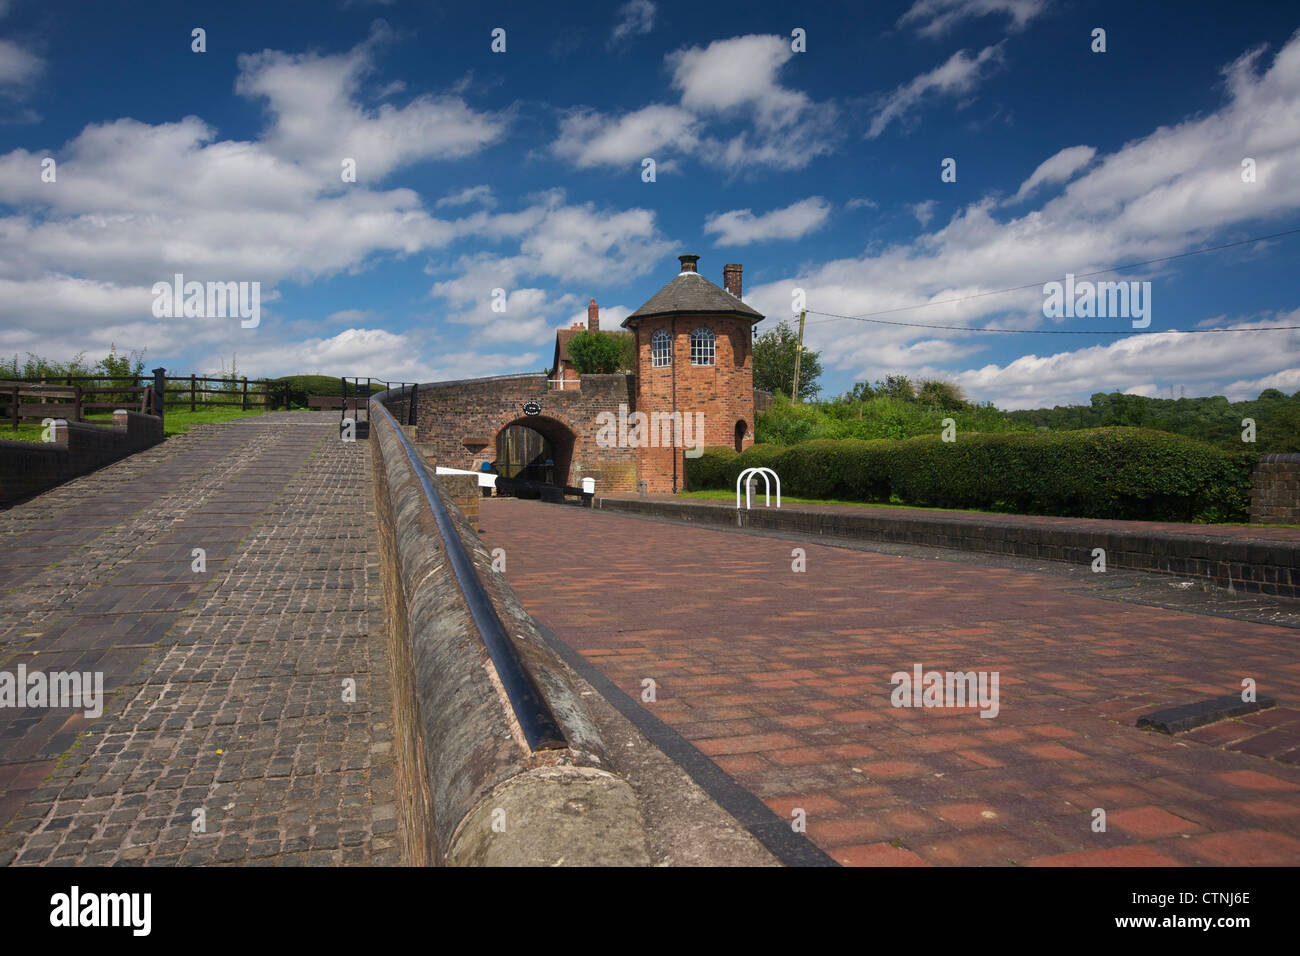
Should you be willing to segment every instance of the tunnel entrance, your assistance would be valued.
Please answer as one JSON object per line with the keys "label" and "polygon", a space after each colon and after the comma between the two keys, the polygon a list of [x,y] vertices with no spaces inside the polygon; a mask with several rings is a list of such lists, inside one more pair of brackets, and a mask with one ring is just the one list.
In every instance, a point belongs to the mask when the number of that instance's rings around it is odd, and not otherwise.
{"label": "tunnel entrance", "polygon": [[560,421],[539,416],[530,416],[510,423],[502,428],[496,437],[496,458],[494,470],[503,477],[561,485],[567,485],[576,435]]}

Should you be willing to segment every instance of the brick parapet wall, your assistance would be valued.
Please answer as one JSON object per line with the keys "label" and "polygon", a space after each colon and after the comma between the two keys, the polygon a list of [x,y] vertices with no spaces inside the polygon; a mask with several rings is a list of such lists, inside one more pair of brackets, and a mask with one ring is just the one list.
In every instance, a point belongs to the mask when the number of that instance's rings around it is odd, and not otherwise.
{"label": "brick parapet wall", "polygon": [[[593,477],[602,492],[636,491],[636,449],[597,445],[597,417],[602,411],[618,416],[620,405],[633,408],[633,375],[582,375],[581,389],[549,389],[544,373],[423,384],[417,386],[417,438],[423,451],[438,465],[475,471],[497,457],[496,439],[502,430],[512,424],[526,425],[539,431],[551,441],[556,455],[556,480],[575,486],[583,477]],[[406,421],[407,392],[395,393],[384,398],[384,405],[400,421]],[[536,402],[543,409],[539,415],[527,416],[523,409],[528,402]]]}
{"label": "brick parapet wall", "polygon": [[[739,513],[741,527],[1003,554],[1090,565],[1094,548],[1105,548],[1107,568],[1142,570],[1203,579],[1244,592],[1300,599],[1300,542],[1256,539],[1234,540],[1147,530],[1120,531],[991,522],[987,524],[952,518],[881,513],[881,509],[828,511],[757,508]],[[679,520],[737,527],[738,520],[734,502],[715,502],[636,499],[599,499],[600,508]]]}
{"label": "brick parapet wall", "polygon": [[1250,511],[1250,523],[1300,524],[1300,454],[1269,454],[1261,457],[1253,472]]}
{"label": "brick parapet wall", "polygon": [[163,441],[163,422],[155,416],[126,411],[114,414],[114,424],[110,426],[71,422],[55,425],[54,442],[43,443],[0,440],[0,504],[10,504],[105,466]]}

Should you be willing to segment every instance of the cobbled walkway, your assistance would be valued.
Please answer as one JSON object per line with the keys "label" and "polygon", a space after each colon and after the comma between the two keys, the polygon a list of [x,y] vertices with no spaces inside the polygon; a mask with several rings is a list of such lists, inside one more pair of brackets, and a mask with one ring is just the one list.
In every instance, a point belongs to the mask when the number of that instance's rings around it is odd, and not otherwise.
{"label": "cobbled walkway", "polygon": [[[787,821],[804,811],[808,837],[843,865],[1296,865],[1300,860],[1300,664],[1295,628],[1112,600],[1100,581],[1085,589],[1069,576],[997,566],[989,556],[921,549],[907,557],[792,539],[683,525],[529,501],[487,499],[480,507],[481,533],[489,548],[505,548],[509,580],[528,610],[638,703]],[[971,708],[904,708],[891,706],[892,673],[922,670],[1000,672],[1000,710],[991,720]],[[1239,692],[1246,676],[1280,706],[1174,737],[1135,729],[1136,717],[1150,711]],[[794,546],[804,549],[804,571],[794,571]],[[645,680],[655,681],[656,700],[644,702]]]}
{"label": "cobbled walkway", "polygon": [[[391,740],[390,672],[383,635],[367,443],[339,441],[336,413],[277,413],[197,429],[0,513],[0,670],[103,672],[105,703],[98,719],[70,709],[0,709],[0,864],[248,864],[281,865],[389,864],[398,862]],[[203,548],[206,568],[195,570],[197,548]]]}

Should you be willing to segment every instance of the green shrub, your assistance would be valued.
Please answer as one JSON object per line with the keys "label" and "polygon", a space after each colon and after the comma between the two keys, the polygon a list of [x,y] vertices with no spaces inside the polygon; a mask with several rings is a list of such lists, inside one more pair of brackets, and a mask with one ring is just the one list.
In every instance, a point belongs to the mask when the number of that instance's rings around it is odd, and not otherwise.
{"label": "green shrub", "polygon": [[686,458],[685,463],[686,487],[693,490],[725,487],[725,472],[732,460],[738,456],[734,449],[724,446],[707,446],[699,458]]}
{"label": "green shrub", "polygon": [[962,433],[950,444],[933,435],[900,441],[814,440],[791,446],[755,445],[739,455],[716,454],[693,487],[732,488],[741,469],[757,465],[772,467],[782,479],[782,493],[796,497],[883,502],[895,496],[908,505],[1134,520],[1223,522],[1247,520],[1253,452],[1229,452],[1183,436],[1135,428],[1107,428],[1068,432]]}

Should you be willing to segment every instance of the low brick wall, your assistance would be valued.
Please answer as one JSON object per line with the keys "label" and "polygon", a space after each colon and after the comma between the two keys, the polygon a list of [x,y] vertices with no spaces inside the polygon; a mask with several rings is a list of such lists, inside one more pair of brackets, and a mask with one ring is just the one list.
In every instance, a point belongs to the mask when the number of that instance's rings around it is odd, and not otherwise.
{"label": "low brick wall", "polygon": [[[604,744],[563,664],[551,650],[501,574],[492,571],[492,558],[444,485],[425,463],[413,464],[390,417],[372,401],[370,439],[387,630],[394,671],[394,745],[397,751],[399,804],[404,826],[403,861],[416,865],[600,865],[641,865],[649,862],[642,819],[633,790],[626,781],[603,768],[611,766]],[[463,547],[525,670],[552,714],[566,745],[536,751],[529,746],[454,570],[450,551]],[[421,480],[421,470],[454,525],[456,541],[445,540]]]}
{"label": "low brick wall", "polygon": [[1250,518],[1251,523],[1300,524],[1300,454],[1271,454],[1262,456],[1252,475]]}
{"label": "low brick wall", "polygon": [[163,423],[159,417],[128,411],[115,412],[112,426],[60,421],[54,428],[54,442],[46,443],[0,440],[0,504],[9,504],[105,466],[163,441]]}
{"label": "low brick wall", "polygon": [[781,509],[758,507],[738,513],[733,503],[623,498],[600,498],[597,506],[608,510],[701,523],[919,545],[1091,564],[1093,548],[1105,548],[1107,568],[1141,570],[1207,579],[1219,585],[1246,592],[1300,599],[1300,540],[1259,539],[1162,532],[1136,527],[1118,531],[1114,521],[1089,531],[1086,519],[1068,524],[1042,524],[1001,516],[989,521],[891,513],[886,509],[807,510],[788,506]]}

